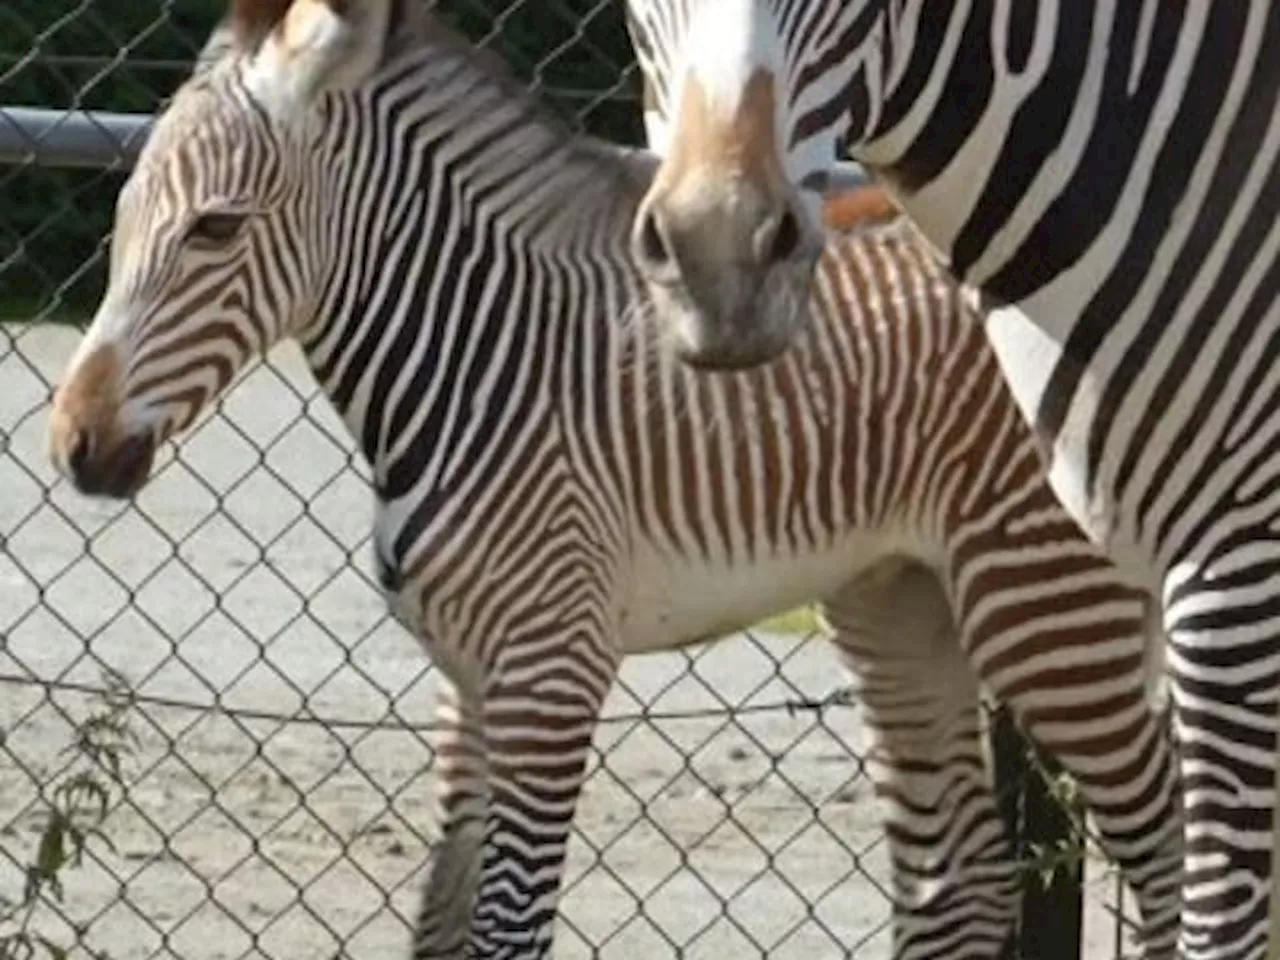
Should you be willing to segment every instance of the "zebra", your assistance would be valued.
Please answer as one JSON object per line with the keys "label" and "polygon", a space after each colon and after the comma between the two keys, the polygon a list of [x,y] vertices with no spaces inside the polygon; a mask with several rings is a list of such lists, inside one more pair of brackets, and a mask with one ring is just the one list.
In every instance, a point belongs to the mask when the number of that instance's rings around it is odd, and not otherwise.
{"label": "zebra", "polygon": [[83,494],[128,499],[147,483],[158,445],[180,434],[270,345],[293,337],[370,465],[374,489],[373,562],[390,607],[442,672],[438,783],[442,837],[431,862],[413,945],[416,958],[548,956],[570,828],[600,708],[623,656],[704,641],[811,598],[822,598],[838,652],[855,676],[875,743],[872,770],[886,806],[902,956],[988,955],[1008,936],[1019,879],[996,809],[980,743],[979,686],[992,692],[1077,779],[1107,852],[1120,864],[1139,901],[1150,957],[1171,955],[1182,857],[1179,796],[1170,736],[1147,695],[1151,596],[1085,538],[1051,495],[1034,442],[1010,399],[975,321],[973,293],[949,281],[905,222],[870,224],[833,244],[818,266],[816,346],[767,367],[712,380],[696,376],[672,357],[630,255],[630,225],[655,168],[652,157],[572,135],[505,72],[409,0],[237,2],[158,121],[118,197],[106,292],[54,395],[48,434],[52,460]]}
{"label": "zebra", "polygon": [[[634,224],[634,247],[681,351],[698,366],[740,366],[770,354],[784,325],[801,338],[807,317],[768,277],[806,268],[823,186],[842,150],[889,190],[956,278],[981,289],[985,330],[1017,404],[1042,446],[1054,492],[1087,534],[1161,599],[1181,752],[1187,837],[1180,955],[1191,960],[1252,960],[1280,956],[1280,911],[1273,871],[1277,788],[1277,687],[1280,683],[1280,398],[1273,360],[1280,332],[1276,243],[1280,209],[1280,1],[1015,3],[969,0],[628,0],[629,27],[646,84],[646,124],[665,160]],[[765,234],[785,241],[741,253]]]}

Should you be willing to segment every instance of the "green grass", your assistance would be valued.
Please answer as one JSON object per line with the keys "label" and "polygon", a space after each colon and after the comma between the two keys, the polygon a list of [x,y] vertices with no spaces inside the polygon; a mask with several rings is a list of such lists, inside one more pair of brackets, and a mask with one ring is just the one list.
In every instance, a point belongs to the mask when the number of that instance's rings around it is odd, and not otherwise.
{"label": "green grass", "polygon": [[802,635],[812,633],[824,633],[823,628],[818,618],[816,609],[812,606],[799,607],[756,624],[754,628],[764,631],[782,634]]}

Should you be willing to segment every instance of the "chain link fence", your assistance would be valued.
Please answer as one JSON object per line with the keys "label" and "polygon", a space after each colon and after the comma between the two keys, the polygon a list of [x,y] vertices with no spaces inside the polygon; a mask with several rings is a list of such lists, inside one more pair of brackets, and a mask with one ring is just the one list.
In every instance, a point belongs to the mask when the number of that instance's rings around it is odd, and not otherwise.
{"label": "chain link fence", "polygon": [[[31,943],[55,958],[403,957],[433,830],[431,725],[435,674],[412,640],[388,616],[370,573],[368,472],[292,347],[257,365],[208,419],[161,459],[154,482],[128,507],[86,501],[55,477],[43,452],[49,394],[101,289],[112,200],[149,116],[177,84],[222,9],[220,0],[8,0],[0,9],[0,106],[0,177],[0,783],[0,943]],[[889,863],[864,763],[867,743],[856,705],[835,698],[834,660],[809,621],[795,615],[717,645],[629,660],[608,705],[572,842],[558,941],[558,957],[889,957]],[[638,89],[618,3],[513,0],[502,6],[459,0],[444,9],[466,32],[497,49],[558,108],[598,134],[637,143],[641,136]],[[1117,956],[1126,942],[1107,865],[1090,860],[1084,947],[1061,956]],[[1010,817],[1026,826],[1044,800],[1020,746],[1011,750]],[[85,809],[102,801],[102,838],[85,835]],[[1040,893],[1029,908],[1064,916],[1060,892],[1050,908]],[[103,795],[85,787],[85,769],[104,774]],[[1067,911],[1081,901],[1068,882]]]}

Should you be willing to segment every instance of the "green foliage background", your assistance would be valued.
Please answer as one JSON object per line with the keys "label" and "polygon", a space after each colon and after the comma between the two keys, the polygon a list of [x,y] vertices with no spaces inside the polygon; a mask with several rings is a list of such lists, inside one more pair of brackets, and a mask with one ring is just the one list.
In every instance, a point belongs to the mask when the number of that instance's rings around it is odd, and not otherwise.
{"label": "green foliage background", "polygon": [[[184,77],[184,71],[225,8],[227,0],[0,0],[0,105],[152,112],[160,105]],[[624,142],[639,143],[642,133],[630,46],[625,33],[620,0],[441,0],[440,11],[468,35],[490,46],[539,89],[550,105],[599,135]],[[104,282],[103,239],[109,228],[112,204],[123,174],[119,171],[37,169],[29,166],[0,166],[0,317],[18,318],[42,314],[80,319],[95,303]]]}

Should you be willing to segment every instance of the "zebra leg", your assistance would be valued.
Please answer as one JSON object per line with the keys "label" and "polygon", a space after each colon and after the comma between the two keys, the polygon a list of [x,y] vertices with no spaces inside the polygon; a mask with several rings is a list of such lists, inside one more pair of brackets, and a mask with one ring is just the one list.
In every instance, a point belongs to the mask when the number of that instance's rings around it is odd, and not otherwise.
{"label": "zebra leg", "polygon": [[436,781],[441,838],[432,853],[431,865],[414,935],[413,955],[416,960],[459,960],[463,957],[480,874],[481,852],[489,807],[486,758],[478,707],[473,697],[461,695],[453,683],[443,683],[437,700]]}
{"label": "zebra leg", "polygon": [[955,587],[963,641],[981,681],[997,699],[1010,707],[1023,730],[1072,776],[1096,827],[1101,848],[1120,868],[1137,901],[1142,918],[1144,947],[1148,958],[1173,958],[1178,932],[1183,845],[1181,798],[1170,725],[1154,704],[1149,690],[1150,648],[1158,641],[1145,594],[1116,582],[1114,569],[1100,557],[1076,554],[1067,566],[1050,554],[1039,565],[1029,550],[1013,567],[989,567],[978,555]]}
{"label": "zebra leg", "polygon": [[486,690],[483,718],[489,770],[490,803],[484,836],[479,884],[466,957],[487,960],[528,960],[549,957],[569,834],[601,705],[616,674],[617,657],[603,650],[603,644],[582,634],[510,643]]}
{"label": "zebra leg", "polygon": [[1271,896],[1276,764],[1276,701],[1280,678],[1280,651],[1275,620],[1266,618],[1274,606],[1274,586],[1260,582],[1258,566],[1251,568],[1233,557],[1221,560],[1224,570],[1209,572],[1176,571],[1182,580],[1166,583],[1166,613],[1170,644],[1171,680],[1185,788],[1187,849],[1185,899],[1179,955],[1189,960],[1252,960],[1280,956],[1280,943],[1266,941]]}
{"label": "zebra leg", "polygon": [[935,574],[915,562],[891,560],[862,575],[825,606],[835,640],[853,675],[873,743],[869,769],[885,806],[886,830],[893,867],[894,911],[894,956],[900,960],[987,960],[1000,956],[1012,933],[1018,902],[1016,867],[992,789],[982,742],[978,683],[960,649],[948,598]]}

